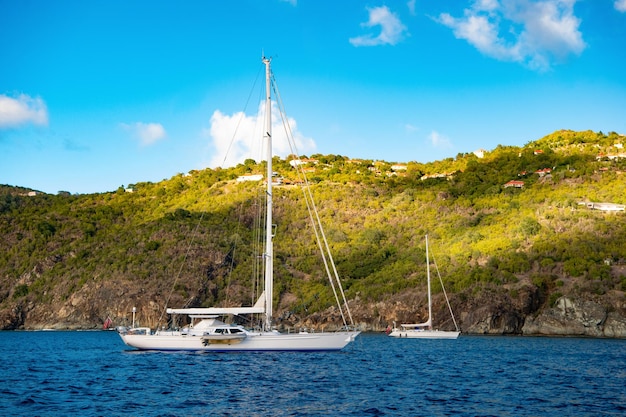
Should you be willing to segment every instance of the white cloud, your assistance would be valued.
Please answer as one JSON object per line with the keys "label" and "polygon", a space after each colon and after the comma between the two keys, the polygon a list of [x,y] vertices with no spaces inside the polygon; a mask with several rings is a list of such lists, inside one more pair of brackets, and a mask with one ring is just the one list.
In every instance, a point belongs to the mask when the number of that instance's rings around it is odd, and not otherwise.
{"label": "white cloud", "polygon": [[370,34],[349,39],[350,43],[355,46],[374,46],[387,44],[394,45],[403,39],[407,29],[398,18],[396,14],[392,13],[387,6],[372,8],[367,8],[369,15],[369,21],[360,25],[368,28],[380,26],[380,33],[376,36]]}
{"label": "white cloud", "polygon": [[19,126],[24,124],[31,123],[38,125],[48,125],[48,112],[45,102],[40,98],[33,98],[25,94],[21,94],[16,98],[12,98],[5,95],[0,95],[0,128],[9,128]]}
{"label": "white cloud", "polygon": [[614,5],[615,9],[621,12],[626,12],[626,0],[615,0]]}
{"label": "white cloud", "polygon": [[429,136],[429,140],[431,144],[434,148],[446,149],[450,149],[454,148],[450,140],[446,137],[435,131],[432,131],[430,135]]}
{"label": "white cloud", "polygon": [[[210,120],[210,127],[207,132],[211,140],[211,144],[215,149],[214,155],[209,163],[209,167],[225,167],[234,166],[248,159],[253,159],[257,161],[266,160],[266,154],[263,150],[263,141],[261,129],[264,124],[264,103],[261,103],[256,115],[247,116],[242,111],[231,115],[225,114],[218,110],[214,112]],[[315,150],[316,146],[314,140],[303,135],[297,130],[297,122],[289,117],[288,123],[290,127],[290,132],[295,142],[296,149],[292,149],[281,120],[272,119],[272,131],[273,154],[284,158],[293,153],[308,154]],[[272,104],[272,115],[279,114],[273,101]]]}
{"label": "white cloud", "polygon": [[125,124],[121,124],[122,128],[133,133],[137,137],[140,139],[142,145],[151,145],[161,139],[166,138],[166,132],[164,128],[161,124],[157,123],[146,123],[138,122],[131,125]]}
{"label": "white cloud", "polygon": [[499,0],[475,0],[475,3],[474,8],[479,10],[488,11],[492,11],[498,8],[499,6]]}
{"label": "white cloud", "polygon": [[411,124],[407,123],[406,125],[405,123],[405,130],[407,133],[411,133],[415,132],[419,130],[419,128]]}
{"label": "white cloud", "polygon": [[409,0],[407,3],[407,7],[408,7],[411,14],[411,15],[415,15],[415,6],[416,0]]}
{"label": "white cloud", "polygon": [[441,14],[436,21],[452,29],[456,37],[467,41],[482,53],[500,60],[522,63],[533,69],[548,70],[554,60],[561,60],[570,54],[580,54],[587,47],[579,30],[580,20],[574,15],[573,8],[577,0],[544,0],[533,2],[526,0],[476,0],[471,8],[464,10],[464,17],[456,18],[446,13]]}

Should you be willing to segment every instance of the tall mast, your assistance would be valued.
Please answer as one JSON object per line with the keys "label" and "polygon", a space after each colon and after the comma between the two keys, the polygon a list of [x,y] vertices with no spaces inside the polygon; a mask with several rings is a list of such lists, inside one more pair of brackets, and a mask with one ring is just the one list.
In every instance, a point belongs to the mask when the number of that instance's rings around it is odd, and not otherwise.
{"label": "tall mast", "polygon": [[429,251],[428,238],[427,234],[425,238],[426,240],[426,253],[427,275],[427,283],[428,305],[428,318],[427,322],[429,329],[432,329],[432,310],[431,293],[430,270]]}
{"label": "tall mast", "polygon": [[266,90],[265,113],[266,117],[264,139],[267,155],[266,192],[266,229],[265,262],[265,326],[267,330],[271,330],[273,310],[273,249],[272,234],[273,236],[272,217],[273,198],[272,191],[272,176],[273,172],[272,163],[271,105],[271,78],[270,59],[263,57],[262,61],[265,65],[266,71]]}

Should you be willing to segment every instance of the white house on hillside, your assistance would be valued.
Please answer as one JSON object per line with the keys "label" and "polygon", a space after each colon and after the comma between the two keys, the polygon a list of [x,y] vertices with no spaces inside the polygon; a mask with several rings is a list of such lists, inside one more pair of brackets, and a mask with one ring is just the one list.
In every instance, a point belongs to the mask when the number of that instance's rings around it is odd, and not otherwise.
{"label": "white house on hillside", "polygon": [[263,179],[263,175],[261,174],[247,174],[245,175],[239,176],[237,179],[238,182],[255,181],[260,181]]}
{"label": "white house on hillside", "polygon": [[618,211],[625,211],[626,205],[621,204],[609,203],[602,203],[586,202],[582,202],[578,205],[584,205],[588,208],[603,211],[615,212]]}
{"label": "white house on hillside", "polygon": [[473,152],[474,155],[480,159],[484,158],[484,157],[487,152],[486,150],[482,149],[478,149]]}

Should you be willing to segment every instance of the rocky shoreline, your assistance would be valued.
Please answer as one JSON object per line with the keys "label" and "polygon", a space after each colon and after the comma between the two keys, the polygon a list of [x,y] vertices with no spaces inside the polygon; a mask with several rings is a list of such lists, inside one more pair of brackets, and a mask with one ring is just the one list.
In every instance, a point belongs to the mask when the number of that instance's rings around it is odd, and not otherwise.
{"label": "rocky shoreline", "polygon": [[[452,308],[456,313],[456,320],[463,334],[478,335],[571,336],[605,338],[626,338],[626,302],[621,294],[605,295],[601,297],[561,296],[550,306],[540,305],[540,291],[536,288],[526,287],[525,291],[519,291],[517,300],[501,294],[485,292],[469,299],[463,294],[456,294],[451,297]],[[0,312],[0,330],[88,330],[101,329],[107,317],[111,317],[114,326],[130,324],[131,304],[118,302],[113,310],[114,300],[105,300],[77,293],[60,305],[36,305],[31,302],[25,305],[15,305]],[[357,327],[366,332],[381,332],[394,323],[413,322],[426,318],[424,309],[412,307],[421,304],[415,300],[421,297],[421,293],[407,292],[393,301],[389,300],[373,303],[364,303],[354,300],[350,303],[351,313]],[[277,310],[276,326],[282,329],[304,328],[319,331],[331,331],[341,327],[341,319],[336,307],[325,311],[303,316]],[[137,318],[141,323],[154,328],[158,326],[161,307],[154,302],[137,300]],[[445,302],[440,294],[435,299],[433,310],[437,327],[446,330],[455,328],[452,319],[436,320],[441,317],[449,317]]]}

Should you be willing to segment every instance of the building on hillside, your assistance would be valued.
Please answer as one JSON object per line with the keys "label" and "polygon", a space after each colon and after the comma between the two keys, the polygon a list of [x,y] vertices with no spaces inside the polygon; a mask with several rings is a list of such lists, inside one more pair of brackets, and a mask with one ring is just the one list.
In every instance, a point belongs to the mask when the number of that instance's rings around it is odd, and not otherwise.
{"label": "building on hillside", "polygon": [[420,179],[423,181],[429,179],[441,178],[445,178],[445,174],[435,173],[437,174],[424,174]]}
{"label": "building on hillside", "polygon": [[309,159],[303,158],[305,159],[294,159],[289,161],[289,164],[294,168],[301,165],[305,165],[309,164],[313,165],[317,165],[319,161],[315,159]]}
{"label": "building on hillside", "polygon": [[429,179],[444,178],[448,178],[448,179],[454,175],[454,172],[450,173],[442,173],[426,174],[419,178],[423,181]]}
{"label": "building on hillside", "polygon": [[237,182],[257,181],[261,181],[263,179],[263,175],[261,174],[247,174],[245,175],[240,176],[237,178]]}
{"label": "building on hillside", "polygon": [[483,149],[477,149],[479,150],[475,150],[473,153],[477,158],[482,159],[486,155],[487,151]]}
{"label": "building on hillside", "polygon": [[626,153],[611,154],[607,154],[601,153],[596,157],[596,160],[601,160],[607,158],[605,159],[613,160],[617,160],[626,158]]}
{"label": "building on hillside", "polygon": [[546,175],[550,174],[552,170],[551,168],[543,168],[545,169],[541,169],[534,172],[540,176],[540,177],[544,177]]}
{"label": "building on hillside", "polygon": [[391,170],[394,171],[406,171],[407,169],[407,165],[405,164],[395,164],[391,166]]}
{"label": "building on hillside", "polygon": [[610,212],[625,211],[626,205],[622,204],[609,203],[601,202],[600,203],[594,202],[582,202],[578,205],[584,205],[588,208],[596,210],[605,211]]}
{"label": "building on hillside", "polygon": [[514,187],[517,188],[523,188],[524,186],[524,181],[514,180],[512,180],[503,185],[504,188]]}

